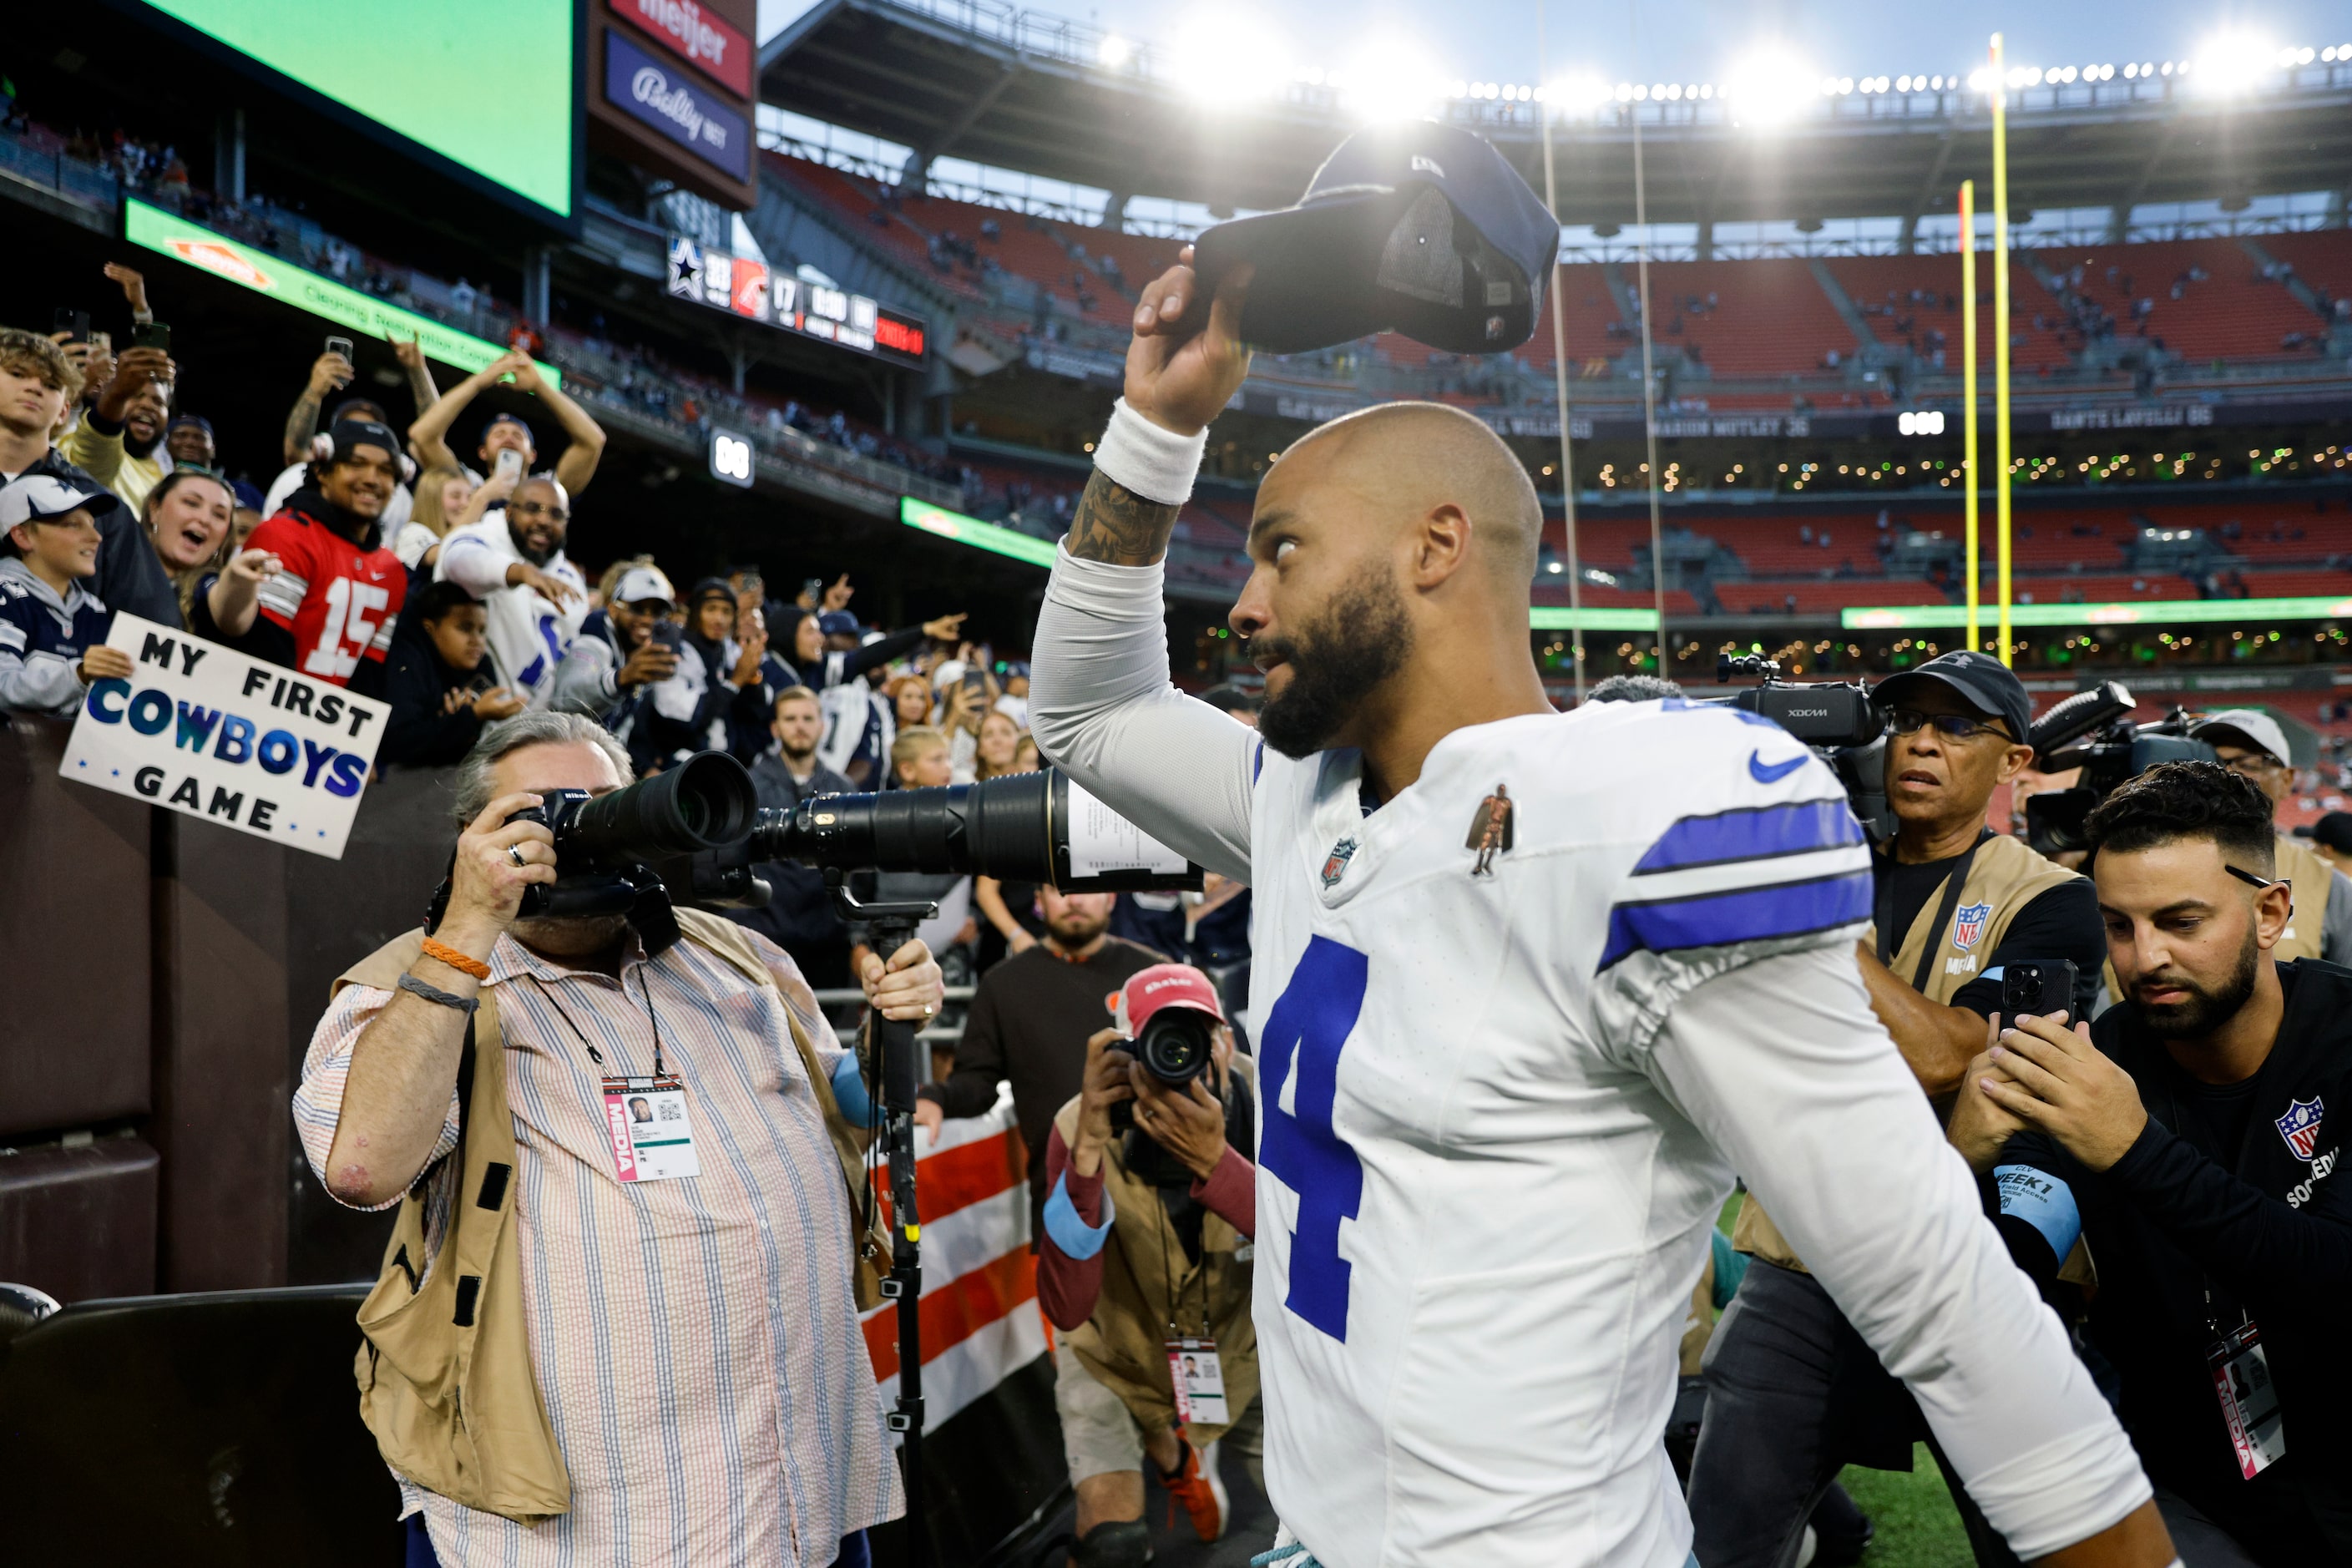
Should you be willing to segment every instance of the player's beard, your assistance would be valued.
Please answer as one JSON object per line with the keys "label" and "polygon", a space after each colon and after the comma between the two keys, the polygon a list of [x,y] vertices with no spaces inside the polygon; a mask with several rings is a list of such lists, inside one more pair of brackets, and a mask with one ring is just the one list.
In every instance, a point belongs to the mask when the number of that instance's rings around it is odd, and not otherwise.
{"label": "player's beard", "polygon": [[1258,730],[1267,743],[1286,756],[1300,758],[1326,748],[1364,700],[1405,664],[1411,651],[1413,631],[1386,560],[1373,560],[1333,595],[1320,614],[1303,622],[1295,637],[1262,632],[1252,644],[1262,663],[1278,660],[1288,665],[1289,679],[1278,698],[1270,692],[1258,716]]}
{"label": "player's beard", "polygon": [[[2193,1039],[2209,1036],[2234,1016],[2252,995],[2262,953],[2251,921],[2239,959],[2230,976],[2215,987],[2184,974],[2166,973],[2158,981],[2144,976],[2133,983],[2134,1001],[2151,1034],[2159,1037]],[[2137,992],[2155,985],[2183,990],[2188,995],[2181,1001],[2159,1005],[2138,1000]]]}

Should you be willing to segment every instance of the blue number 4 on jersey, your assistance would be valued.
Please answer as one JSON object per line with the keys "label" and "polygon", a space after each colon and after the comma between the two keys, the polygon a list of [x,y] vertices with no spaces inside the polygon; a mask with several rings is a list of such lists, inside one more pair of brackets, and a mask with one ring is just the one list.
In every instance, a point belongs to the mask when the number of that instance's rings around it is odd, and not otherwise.
{"label": "blue number 4 on jersey", "polygon": [[[1265,1089],[1261,1164],[1297,1194],[1297,1225],[1290,1251],[1286,1309],[1339,1342],[1346,1342],[1351,1266],[1338,1250],[1339,1221],[1358,1215],[1364,1176],[1358,1154],[1334,1132],[1332,1120],[1339,1058],[1361,1011],[1368,984],[1368,955],[1322,936],[1315,936],[1267,1018],[1261,1041]],[[1295,1110],[1284,1110],[1285,1091]]]}

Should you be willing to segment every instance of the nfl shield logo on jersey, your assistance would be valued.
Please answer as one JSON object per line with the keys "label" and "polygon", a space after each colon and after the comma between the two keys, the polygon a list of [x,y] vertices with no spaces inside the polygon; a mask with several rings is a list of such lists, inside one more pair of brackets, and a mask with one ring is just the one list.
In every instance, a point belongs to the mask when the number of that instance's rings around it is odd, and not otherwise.
{"label": "nfl shield logo on jersey", "polygon": [[1959,908],[1956,912],[1953,933],[1954,944],[1962,951],[1972,949],[1981,938],[1991,909],[1989,902],[1979,902]]}
{"label": "nfl shield logo on jersey", "polygon": [[2292,1152],[2299,1160],[2308,1163],[2314,1160],[2324,1113],[2324,1105],[2319,1098],[2308,1101],[2292,1100],[2286,1113],[2276,1120],[2274,1124]]}
{"label": "nfl shield logo on jersey", "polygon": [[1320,879],[1324,889],[1333,888],[1342,878],[1349,863],[1358,847],[1357,840],[1351,837],[1340,840],[1333,846],[1321,869]]}

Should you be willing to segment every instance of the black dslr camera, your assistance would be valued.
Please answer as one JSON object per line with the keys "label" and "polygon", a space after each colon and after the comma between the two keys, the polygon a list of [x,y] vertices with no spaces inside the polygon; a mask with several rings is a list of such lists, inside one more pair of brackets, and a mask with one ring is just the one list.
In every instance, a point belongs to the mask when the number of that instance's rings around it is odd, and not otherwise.
{"label": "black dslr camera", "polygon": [[[756,792],[743,765],[724,752],[706,752],[651,779],[599,795],[568,788],[541,792],[542,805],[513,814],[506,821],[536,821],[553,835],[559,878],[552,883],[527,888],[518,912],[523,918],[627,915],[655,951],[675,939],[675,922],[669,914],[672,888],[685,902],[725,902],[705,895],[698,862],[749,836],[757,814]],[[436,929],[450,893],[446,877],[428,908],[426,930]]]}
{"label": "black dslr camera", "polygon": [[1853,811],[1874,844],[1891,840],[1896,826],[1885,789],[1885,750],[1888,717],[1862,681],[1800,683],[1780,680],[1779,662],[1758,655],[1720,657],[1717,668],[1718,683],[1753,678],[1759,684],[1727,700],[1728,705],[1770,720],[1809,746],[1831,766],[1843,786]]}
{"label": "black dslr camera", "polygon": [[2035,795],[2027,801],[2028,846],[2045,856],[2085,848],[2084,824],[2091,810],[2114,788],[2149,768],[2169,762],[2219,760],[2212,745],[2188,735],[2193,721],[2186,709],[2176,704],[2163,719],[2136,725],[2128,719],[2136,701],[2123,683],[2109,680],[2059,702],[2032,724],[2029,736],[2038,770],[2050,773],[2079,767],[2083,770],[2078,786]]}
{"label": "black dslr camera", "polygon": [[[1163,1006],[1148,1019],[1139,1036],[1125,1047],[1153,1078],[1170,1088],[1181,1089],[1206,1073],[1213,1060],[1214,1019],[1191,1006]],[[1121,1100],[1111,1107],[1110,1122],[1113,1132],[1124,1134],[1134,1127],[1132,1100]]]}

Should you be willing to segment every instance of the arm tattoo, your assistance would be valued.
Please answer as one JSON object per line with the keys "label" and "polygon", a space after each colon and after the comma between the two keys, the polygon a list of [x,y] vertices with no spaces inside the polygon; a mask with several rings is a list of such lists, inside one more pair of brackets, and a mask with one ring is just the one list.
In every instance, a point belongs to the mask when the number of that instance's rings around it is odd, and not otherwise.
{"label": "arm tattoo", "polygon": [[305,390],[293,406],[284,431],[284,449],[289,463],[301,462],[307,458],[309,446],[316,431],[320,411],[320,400]]}
{"label": "arm tattoo", "polygon": [[1066,542],[1072,558],[1123,565],[1144,566],[1161,561],[1181,508],[1153,501],[1139,496],[1097,471],[1091,476],[1080,499]]}

